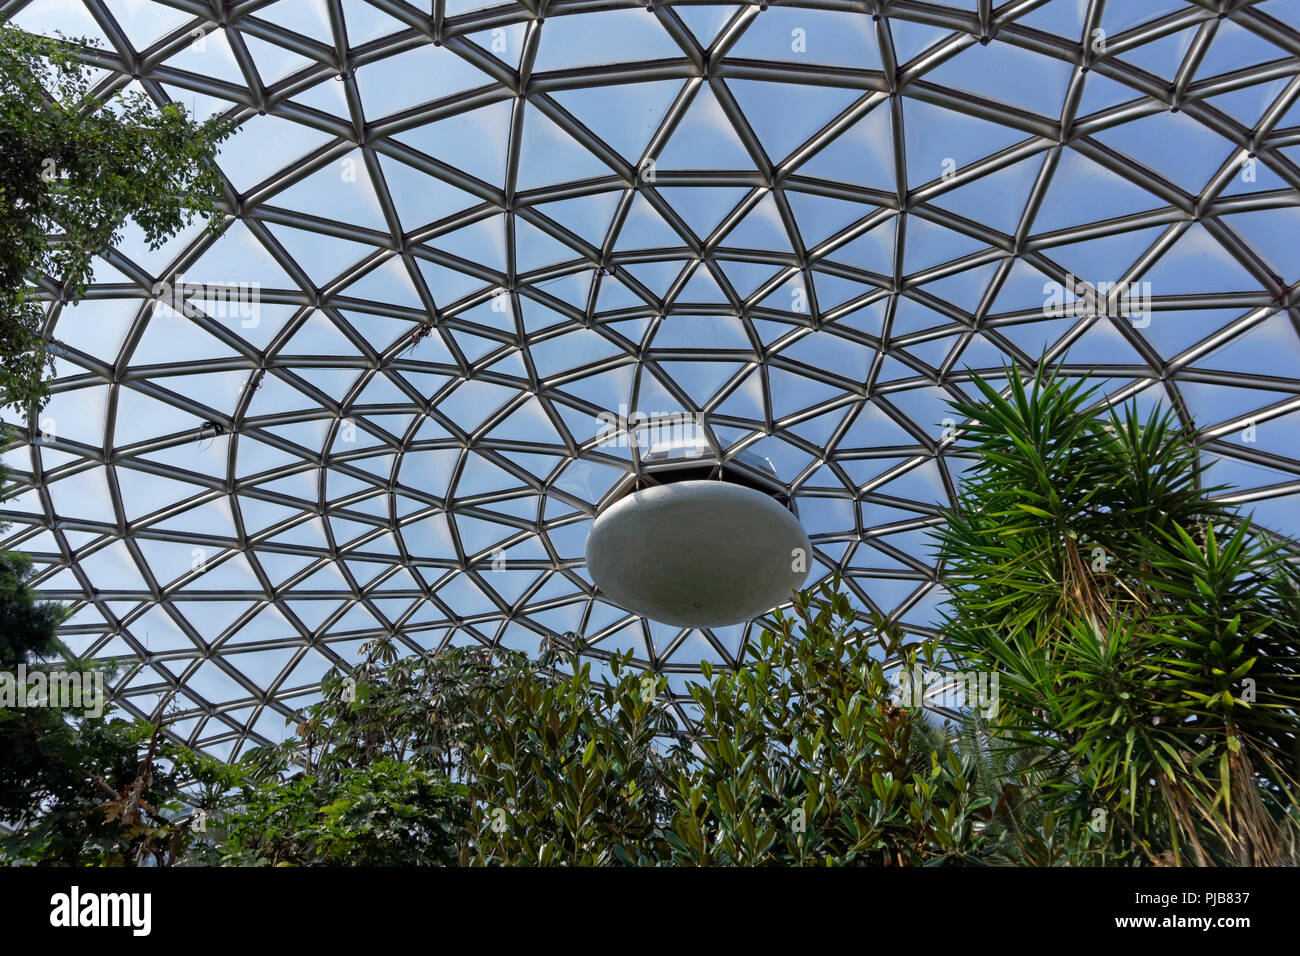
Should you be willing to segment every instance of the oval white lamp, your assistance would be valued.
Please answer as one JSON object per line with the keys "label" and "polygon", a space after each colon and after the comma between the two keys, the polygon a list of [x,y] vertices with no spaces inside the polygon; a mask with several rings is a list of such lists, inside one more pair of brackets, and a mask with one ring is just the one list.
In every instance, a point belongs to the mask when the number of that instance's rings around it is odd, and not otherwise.
{"label": "oval white lamp", "polygon": [[677,480],[636,491],[612,503],[595,521],[586,545],[587,567],[595,584],[615,603],[651,619],[679,627],[718,627],[744,622],[785,602],[806,579],[812,558],[811,544],[797,517],[770,494],[729,480]]}

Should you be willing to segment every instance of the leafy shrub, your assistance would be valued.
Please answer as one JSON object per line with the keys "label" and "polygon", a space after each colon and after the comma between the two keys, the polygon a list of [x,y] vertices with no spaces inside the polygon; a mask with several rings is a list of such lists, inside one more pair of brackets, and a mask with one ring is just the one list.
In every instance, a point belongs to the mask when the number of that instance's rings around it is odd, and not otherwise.
{"label": "leafy shrub", "polygon": [[680,780],[668,839],[676,850],[672,862],[696,864],[911,865],[957,862],[978,856],[978,829],[988,816],[988,800],[971,792],[968,759],[945,744],[920,707],[900,705],[884,662],[911,671],[920,661],[934,666],[938,652],[933,642],[907,643],[898,629],[880,619],[861,630],[847,596],[827,583],[816,592],[797,595],[793,620],[779,614],[777,630],[762,634],[753,662],[733,673],[704,672],[707,683],[691,689],[702,714],[698,724],[700,758]]}

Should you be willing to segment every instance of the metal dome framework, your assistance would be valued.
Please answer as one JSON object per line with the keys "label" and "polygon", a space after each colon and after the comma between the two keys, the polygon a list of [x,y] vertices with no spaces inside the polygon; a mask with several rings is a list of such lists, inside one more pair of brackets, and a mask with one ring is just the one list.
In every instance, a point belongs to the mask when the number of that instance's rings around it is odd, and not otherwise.
{"label": "metal dome framework", "polygon": [[[282,740],[284,718],[315,697],[322,672],[378,636],[423,653],[453,641],[534,649],[550,633],[580,631],[594,656],[629,649],[678,693],[703,659],[734,666],[755,624],[698,633],[647,622],[600,600],[582,566],[582,545],[593,514],[643,471],[638,449],[602,439],[598,414],[697,415],[716,455],[762,450],[797,503],[818,558],[810,583],[835,569],[862,603],[926,634],[944,594],[926,538],[967,462],[945,407],[975,370],[997,378],[1005,360],[1046,361],[1102,380],[1108,401],[1168,402],[1199,431],[1206,453],[1277,533],[1299,537],[1300,255],[1286,246],[1300,226],[1300,13],[1288,2],[1029,0],[1008,3],[822,2],[727,6],[586,0],[411,4],[403,0],[75,1],[9,0],[0,11],[25,28],[88,33],[102,94],[136,83],[152,97],[241,122],[222,155],[229,226],[219,237],[195,227],[154,252],[130,235],[104,258],[84,302],[66,307],[53,280],[42,281],[58,365],[52,400],[40,417],[13,421],[5,547],[32,553],[43,593],[73,609],[61,635],[75,655],[120,661],[116,701],[143,716],[174,696],[179,736],[227,759],[251,743]],[[1045,315],[1044,284],[1074,281],[1151,285],[1149,323],[1116,313]],[[211,290],[257,282],[255,325]],[[178,313],[157,290],[181,277],[202,287]]]}

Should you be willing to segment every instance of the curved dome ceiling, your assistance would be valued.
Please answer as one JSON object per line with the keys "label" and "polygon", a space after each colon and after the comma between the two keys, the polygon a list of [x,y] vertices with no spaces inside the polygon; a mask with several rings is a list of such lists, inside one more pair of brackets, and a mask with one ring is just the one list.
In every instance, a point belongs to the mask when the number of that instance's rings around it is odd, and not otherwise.
{"label": "curved dome ceiling", "polygon": [[[62,636],[75,654],[119,661],[118,701],[143,714],[175,690],[178,734],[222,757],[284,734],[284,715],[311,700],[324,670],[386,633],[414,651],[473,641],[534,650],[545,633],[581,630],[597,652],[629,649],[678,689],[702,659],[734,663],[753,625],[685,632],[632,616],[595,595],[581,560],[593,513],[640,461],[627,442],[607,441],[601,414],[698,415],[717,454],[760,453],[794,496],[817,555],[810,583],[838,568],[863,602],[921,631],[935,623],[943,594],[927,535],[969,461],[951,439],[948,398],[967,395],[970,369],[996,376],[1009,358],[1095,373],[1109,399],[1171,404],[1200,429],[1216,473],[1276,531],[1300,537],[1300,310],[1300,10],[1294,0],[1248,3],[1103,0],[801,3],[735,6],[576,0],[481,4],[471,0],[286,0],[209,5],[191,0],[19,0],[4,7],[22,27],[88,36],[104,91],[137,81],[154,99],[241,121],[221,155],[232,222],[218,239],[196,226],[154,251],[133,227],[99,267],[83,304],[49,307],[58,378],[40,421],[15,421],[6,546],[34,554],[43,591],[73,609]],[[1052,293],[1073,277],[1091,284],[1135,282],[1130,308],[1051,308]],[[160,283],[183,283],[192,307],[167,308]]]}

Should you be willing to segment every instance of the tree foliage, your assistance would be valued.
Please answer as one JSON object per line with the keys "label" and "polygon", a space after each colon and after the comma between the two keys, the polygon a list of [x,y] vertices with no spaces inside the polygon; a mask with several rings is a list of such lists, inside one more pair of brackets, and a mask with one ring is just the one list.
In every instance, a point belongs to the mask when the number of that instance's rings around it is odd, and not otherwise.
{"label": "tree foliage", "polygon": [[232,129],[217,119],[197,124],[178,103],[157,106],[141,91],[126,90],[100,96],[92,88],[93,71],[76,57],[86,41],[42,37],[0,24],[0,358],[0,404],[24,411],[31,403],[41,404],[53,357],[46,349],[40,291],[68,303],[77,301],[87,287],[94,259],[120,239],[127,219],[137,224],[153,249],[198,215],[216,225],[223,180],[214,159],[218,144]]}
{"label": "tree foliage", "polygon": [[[140,90],[93,90],[94,71],[78,58],[85,41],[38,36],[0,24],[0,405],[25,413],[43,404],[54,359],[45,339],[43,297],[74,304],[83,295],[95,260],[121,239],[127,220],[134,222],[154,249],[198,215],[216,225],[223,180],[213,157],[231,127],[217,120],[196,124],[179,104],[156,105]],[[171,863],[185,855],[195,836],[181,790],[206,785],[223,792],[230,771],[167,740],[158,723],[87,715],[57,706],[0,708],[0,818],[15,826],[15,833],[0,840],[0,852],[7,861],[77,865]],[[46,669],[87,669],[58,661],[71,658],[53,636],[64,609],[38,599],[30,588],[30,562],[19,554],[0,554],[0,668],[12,673],[21,665]]]}
{"label": "tree foliage", "polygon": [[972,764],[931,725],[920,708],[900,705],[884,664],[907,666],[935,654],[933,644],[909,644],[885,621],[858,622],[845,595],[828,585],[799,597],[793,616],[765,635],[738,672],[708,672],[691,689],[699,719],[688,734],[672,714],[664,679],[633,669],[623,656],[596,663],[575,636],[545,650],[536,663],[516,654],[450,649],[432,658],[397,659],[381,644],[354,676],[337,669],[323,683],[325,699],[298,723],[293,741],[249,755],[244,764],[252,781],[220,823],[219,846],[226,863],[458,862],[467,865],[911,865],[979,861],[991,807],[969,786]]}
{"label": "tree foliage", "polygon": [[[55,602],[41,601],[29,586],[33,571],[30,559],[21,553],[0,553],[0,670],[12,670],[32,657],[42,658],[56,652],[59,646],[56,637],[56,627],[65,614]],[[4,471],[0,468],[0,484],[4,479]]]}

